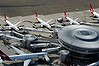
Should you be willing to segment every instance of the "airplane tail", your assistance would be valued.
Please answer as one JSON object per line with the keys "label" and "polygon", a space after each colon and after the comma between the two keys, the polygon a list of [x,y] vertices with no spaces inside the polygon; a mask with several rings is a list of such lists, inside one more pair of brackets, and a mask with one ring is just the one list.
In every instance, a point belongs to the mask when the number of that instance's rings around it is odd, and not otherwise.
{"label": "airplane tail", "polygon": [[7,17],[5,13],[4,15],[4,19],[3,19],[6,25],[6,21],[7,21],[9,17],[8,16]]}
{"label": "airplane tail", "polygon": [[5,14],[4,15],[4,20],[6,24],[6,22],[7,18]]}
{"label": "airplane tail", "polygon": [[67,15],[65,10],[64,12],[64,16],[67,20]]}
{"label": "airplane tail", "polygon": [[0,56],[2,60],[10,60],[11,62],[11,60],[1,49],[0,52]]}
{"label": "airplane tail", "polygon": [[93,15],[94,10],[91,4],[89,4],[90,6],[90,11]]}
{"label": "airplane tail", "polygon": [[36,19],[38,22],[38,17],[39,17],[37,12],[35,12]]}

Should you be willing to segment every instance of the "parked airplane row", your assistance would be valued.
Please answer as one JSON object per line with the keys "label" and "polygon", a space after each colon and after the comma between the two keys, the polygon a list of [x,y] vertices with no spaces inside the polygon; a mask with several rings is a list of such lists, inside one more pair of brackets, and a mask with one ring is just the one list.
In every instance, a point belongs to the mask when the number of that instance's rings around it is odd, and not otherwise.
{"label": "parked airplane row", "polygon": [[[43,21],[43,20],[39,18],[39,16],[37,12],[35,12],[36,17],[35,17],[38,23],[39,21],[42,28],[44,26],[51,30],[53,29],[51,27],[53,26],[48,23],[52,21],[52,19],[51,19],[47,21]],[[6,22],[9,26],[6,27],[11,28],[12,28],[16,30],[17,32],[19,29],[17,25],[20,24],[20,23],[26,21],[24,20],[20,21],[15,24],[12,24],[8,19],[6,15],[4,13],[4,18],[5,24]],[[70,24],[80,24],[80,22],[77,22],[78,18],[76,19],[75,20],[67,16],[66,11],[64,11],[64,18],[67,18],[65,19],[70,21]],[[92,18],[95,20],[99,20],[99,14],[96,12],[95,11],[92,6],[90,3],[90,11],[93,16],[97,18]],[[31,29],[30,28],[30,30],[31,30]]]}

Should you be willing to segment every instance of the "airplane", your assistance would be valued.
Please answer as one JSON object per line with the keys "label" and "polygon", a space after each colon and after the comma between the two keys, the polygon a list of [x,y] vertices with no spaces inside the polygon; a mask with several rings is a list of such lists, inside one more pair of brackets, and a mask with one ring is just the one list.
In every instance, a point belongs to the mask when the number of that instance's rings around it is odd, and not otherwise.
{"label": "airplane", "polygon": [[39,32],[50,33],[54,32],[52,31],[47,31],[39,29],[32,28],[24,27],[19,27],[19,29],[22,29],[28,31]]}
{"label": "airplane", "polygon": [[41,50],[44,52],[52,52],[57,51],[62,47],[56,47],[54,48],[47,48]]}
{"label": "airplane", "polygon": [[1,30],[0,33],[0,40],[7,41],[13,39],[18,40],[16,41],[21,41],[24,40],[17,37],[11,35],[11,32],[13,32],[8,30],[4,31]]}
{"label": "airplane", "polygon": [[51,25],[49,24],[47,24],[53,20],[51,19],[46,22],[39,18],[39,16],[37,12],[35,12],[37,22],[40,22],[41,23],[41,27],[45,26],[46,27],[49,29],[51,29]]}
{"label": "airplane", "polygon": [[7,35],[2,34],[2,37],[0,37],[4,40],[14,39],[18,41],[22,41],[23,39],[13,36]]}
{"label": "airplane", "polygon": [[22,21],[17,22],[19,23],[13,24],[8,20],[6,15],[4,13],[4,18],[5,24],[6,22],[9,26],[7,27],[12,28],[17,31],[19,30],[20,29],[16,26],[22,22]]}
{"label": "airplane", "polygon": [[[24,40],[23,39],[16,36],[12,35],[13,34],[11,33],[15,31],[9,31],[5,30],[7,31],[0,31],[1,35],[0,33],[0,40],[4,40],[2,41],[6,40],[9,40],[14,39],[20,41]],[[21,37],[21,36],[20,35],[20,37]]]}
{"label": "airplane", "polygon": [[99,13],[96,12],[93,8],[91,4],[89,4],[90,8],[90,10],[89,10],[92,15],[94,16],[93,20],[99,20]]}
{"label": "airplane", "polygon": [[74,20],[71,18],[67,16],[66,11],[64,11],[64,17],[68,20],[69,20],[71,25],[75,24],[79,24],[77,25],[81,24],[77,22],[78,18]]}
{"label": "airplane", "polygon": [[14,50],[20,55],[13,55],[7,56],[1,49],[0,52],[0,63],[2,63],[6,61],[16,61],[20,60],[24,61],[24,65],[22,66],[28,66],[30,62],[31,62],[33,58],[45,58],[47,62],[48,61],[49,63],[50,60],[48,56],[46,55],[49,53],[45,52],[31,53],[27,54],[19,49],[13,46],[10,47],[14,49],[12,50]]}

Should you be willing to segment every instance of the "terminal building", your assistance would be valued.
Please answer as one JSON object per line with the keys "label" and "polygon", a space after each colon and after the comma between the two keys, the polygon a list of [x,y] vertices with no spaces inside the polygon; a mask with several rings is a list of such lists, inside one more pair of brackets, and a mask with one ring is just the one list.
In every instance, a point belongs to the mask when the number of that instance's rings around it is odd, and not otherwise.
{"label": "terminal building", "polygon": [[84,25],[69,25],[71,26],[67,26],[63,28],[58,32],[58,36],[60,44],[61,44],[64,49],[69,51],[69,58],[72,58],[73,61],[73,58],[77,60],[83,60],[90,61],[85,63],[91,63],[95,62],[99,60],[99,28],[95,27],[88,26]]}

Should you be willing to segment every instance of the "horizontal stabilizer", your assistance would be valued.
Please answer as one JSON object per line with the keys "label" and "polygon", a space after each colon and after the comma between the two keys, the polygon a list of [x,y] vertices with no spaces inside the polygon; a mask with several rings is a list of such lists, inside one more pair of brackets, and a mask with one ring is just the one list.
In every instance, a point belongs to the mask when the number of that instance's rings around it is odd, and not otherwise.
{"label": "horizontal stabilizer", "polygon": [[4,20],[6,20],[10,17],[6,16],[6,15],[5,13],[4,16]]}

